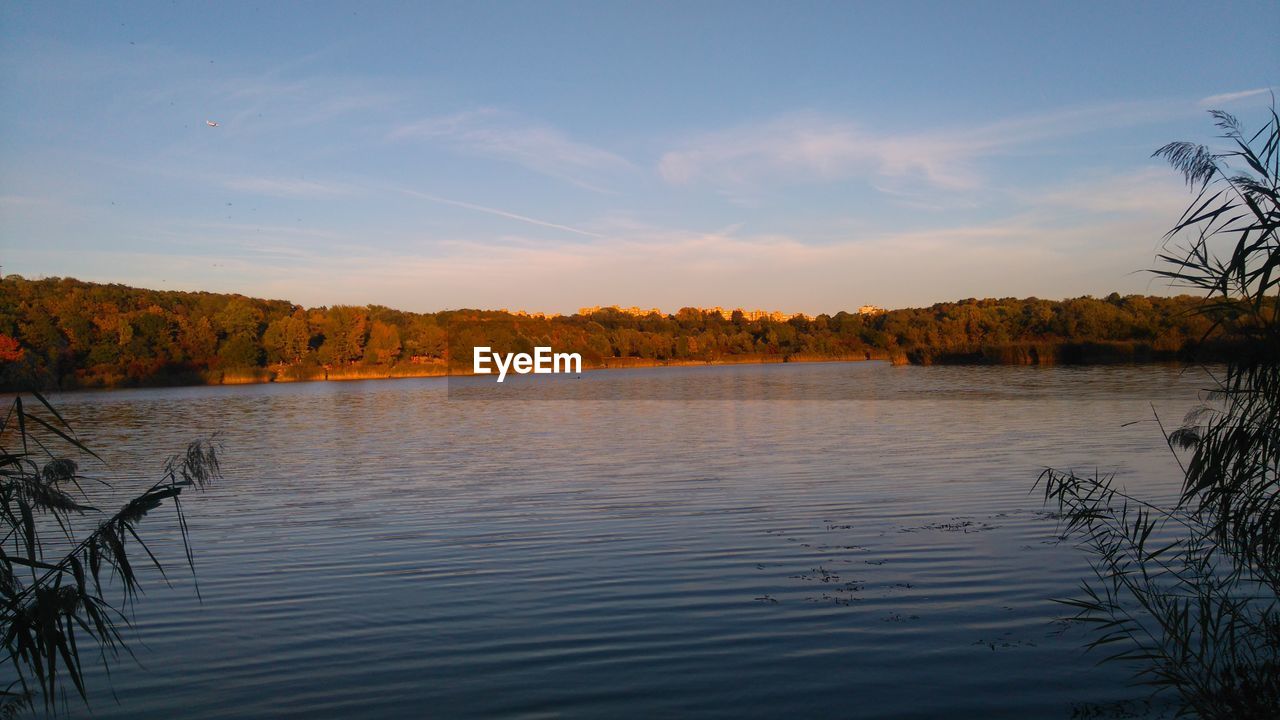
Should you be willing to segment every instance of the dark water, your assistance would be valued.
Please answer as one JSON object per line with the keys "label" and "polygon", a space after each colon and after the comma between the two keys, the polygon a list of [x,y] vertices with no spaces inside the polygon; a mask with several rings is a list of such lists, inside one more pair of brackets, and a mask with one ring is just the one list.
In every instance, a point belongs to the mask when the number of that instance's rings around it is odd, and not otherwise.
{"label": "dark water", "polygon": [[[1058,543],[1031,485],[1044,465],[1116,472],[1132,490],[1165,494],[1176,488],[1177,469],[1152,422],[1152,404],[1173,425],[1194,402],[1204,379],[1169,368],[899,368],[865,363],[636,370],[588,374],[604,399],[515,403],[505,398],[451,399],[443,379],[125,391],[61,395],[58,405],[111,464],[104,473],[125,484],[198,435],[223,432],[227,478],[214,489],[187,502],[203,601],[197,601],[166,515],[147,522],[175,577],[172,590],[153,579],[137,607],[136,654],[143,667],[121,659],[109,680],[95,672],[91,712],[97,718],[377,717],[1069,717],[1079,705],[1139,697],[1119,671],[1080,654],[1081,631],[1061,632],[1052,598],[1070,595],[1087,565],[1078,553]],[[804,390],[748,400],[718,399],[760,385]]]}

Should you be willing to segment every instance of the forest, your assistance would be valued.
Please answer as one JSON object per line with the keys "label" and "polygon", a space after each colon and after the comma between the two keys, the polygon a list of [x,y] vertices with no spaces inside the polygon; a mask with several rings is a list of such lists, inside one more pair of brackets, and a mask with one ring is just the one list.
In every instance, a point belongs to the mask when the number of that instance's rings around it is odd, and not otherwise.
{"label": "forest", "polygon": [[726,318],[714,311],[686,307],[673,314],[634,315],[611,307],[570,316],[536,317],[499,311],[459,309],[430,313],[405,312],[378,305],[305,308],[290,302],[205,292],[160,291],[60,278],[29,280],[13,274],[0,280],[0,388],[10,391],[30,387],[78,388],[438,375],[468,367],[471,345],[484,344],[525,351],[539,344],[581,354],[587,367],[666,364],[880,359],[913,364],[972,363],[1033,364],[1210,360],[1228,357],[1236,339],[1221,335],[1211,315],[1195,312],[1204,300],[1189,296],[1088,296],[1058,301],[1033,298],[969,299],[872,314],[838,313],[807,318],[747,320],[739,311]]}

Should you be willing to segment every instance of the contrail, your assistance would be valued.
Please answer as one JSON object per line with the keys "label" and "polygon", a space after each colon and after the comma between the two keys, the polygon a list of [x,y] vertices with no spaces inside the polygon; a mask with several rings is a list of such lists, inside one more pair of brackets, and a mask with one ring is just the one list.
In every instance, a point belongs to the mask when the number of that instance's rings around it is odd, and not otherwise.
{"label": "contrail", "polygon": [[396,188],[397,191],[410,196],[434,202],[471,210],[551,229],[556,229],[584,236],[596,238],[605,238],[605,235],[513,213],[498,209],[461,201],[446,198],[403,188]]}

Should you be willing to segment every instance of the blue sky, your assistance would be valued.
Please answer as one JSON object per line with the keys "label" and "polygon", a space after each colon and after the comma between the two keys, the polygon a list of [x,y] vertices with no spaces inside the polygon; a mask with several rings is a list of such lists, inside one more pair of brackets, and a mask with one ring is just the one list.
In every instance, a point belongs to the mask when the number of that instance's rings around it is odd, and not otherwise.
{"label": "blue sky", "polygon": [[1147,274],[1162,234],[1189,199],[1180,179],[1149,154],[1170,139],[1213,140],[1206,107],[1235,111],[1247,123],[1262,116],[1280,79],[1280,3],[1245,3],[862,3],[157,3],[6,3],[0,7],[0,261],[6,274],[74,277],[150,287],[238,292],[308,304],[376,303],[420,311],[462,307],[571,311],[584,304],[742,306],[818,313],[874,304],[902,307],[968,297],[1169,292]]}

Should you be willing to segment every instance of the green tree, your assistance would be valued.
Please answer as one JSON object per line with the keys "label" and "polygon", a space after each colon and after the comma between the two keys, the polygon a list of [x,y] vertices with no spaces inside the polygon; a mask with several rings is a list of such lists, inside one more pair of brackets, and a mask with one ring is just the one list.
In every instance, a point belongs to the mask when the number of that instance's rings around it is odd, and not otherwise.
{"label": "green tree", "polygon": [[242,369],[256,367],[261,364],[262,351],[252,338],[242,334],[237,334],[224,342],[219,349],[218,354],[219,363],[223,368]]}
{"label": "green tree", "polygon": [[209,318],[204,316],[194,319],[188,318],[180,321],[178,334],[179,338],[179,343],[189,361],[207,366],[215,356],[217,345],[217,335]]}
{"label": "green tree", "polygon": [[269,362],[298,363],[310,350],[311,335],[306,312],[299,307],[291,316],[278,318],[270,323],[264,332],[263,343]]}
{"label": "green tree", "polygon": [[130,320],[131,329],[130,340],[125,349],[128,358],[156,362],[164,362],[174,359],[178,353],[174,345],[174,332],[163,312],[157,309],[139,314]]}
{"label": "green tree", "polygon": [[367,312],[362,308],[347,306],[336,306],[331,308],[323,315],[322,324],[324,340],[320,350],[322,362],[341,364],[359,361],[363,356],[367,333]]}
{"label": "green tree", "polygon": [[240,335],[256,339],[260,332],[260,326],[263,320],[263,313],[248,300],[238,296],[231,299],[214,318],[215,323],[218,329],[224,337],[234,337]]}
{"label": "green tree", "polygon": [[[345,364],[385,353],[366,353],[374,321],[396,329],[401,341],[401,357],[444,358],[452,338],[446,328],[464,320],[516,320],[505,313],[477,311],[416,314],[378,306],[302,309],[285,302],[206,293],[164,292],[56,278],[32,281],[11,275],[0,283],[0,330],[26,348],[20,371],[0,374],[4,389],[21,389],[18,375],[71,384],[100,385],[193,378],[191,370],[260,364],[264,355],[272,362],[299,363],[313,358],[327,364]],[[1112,344],[1112,357],[1143,357],[1144,348],[1167,360],[1200,345],[1225,355],[1233,328],[1189,311],[1199,299],[1186,296],[1177,298],[1076,299],[1060,302],[1006,298],[942,303],[926,308],[896,310],[869,318],[842,312],[826,319],[746,322],[740,312],[731,320],[692,307],[671,316],[651,313],[639,317],[608,308],[585,318],[557,318],[545,321],[519,320],[531,340],[553,339],[552,346],[581,351],[595,345],[592,355],[663,359],[675,357],[720,358],[741,354],[802,352],[840,357],[868,351],[918,362],[1001,362],[1059,358],[1057,348],[1104,342]],[[1039,353],[1008,351],[1008,347],[1033,343]],[[1058,359],[1089,361],[1078,353]]]}

